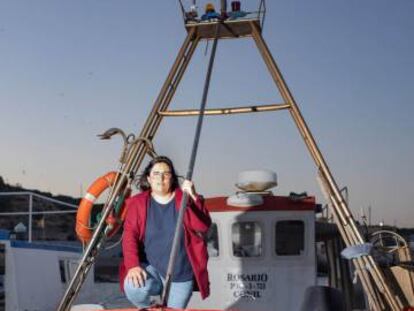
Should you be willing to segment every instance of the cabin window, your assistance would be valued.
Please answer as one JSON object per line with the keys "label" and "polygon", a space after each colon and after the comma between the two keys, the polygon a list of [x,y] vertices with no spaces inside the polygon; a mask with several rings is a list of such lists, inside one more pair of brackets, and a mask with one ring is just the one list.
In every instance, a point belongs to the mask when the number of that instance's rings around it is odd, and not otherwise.
{"label": "cabin window", "polygon": [[275,251],[278,256],[292,256],[299,255],[303,254],[304,250],[304,230],[305,226],[303,221],[297,220],[289,220],[285,221],[280,221],[276,223],[275,238]]}
{"label": "cabin window", "polygon": [[257,257],[262,255],[262,229],[261,225],[257,222],[251,221],[246,222],[238,222],[233,224],[232,229],[232,235],[233,255],[236,257]]}
{"label": "cabin window", "polygon": [[209,257],[218,257],[219,255],[219,249],[218,232],[218,228],[216,223],[212,223],[207,233],[206,238],[207,248]]}

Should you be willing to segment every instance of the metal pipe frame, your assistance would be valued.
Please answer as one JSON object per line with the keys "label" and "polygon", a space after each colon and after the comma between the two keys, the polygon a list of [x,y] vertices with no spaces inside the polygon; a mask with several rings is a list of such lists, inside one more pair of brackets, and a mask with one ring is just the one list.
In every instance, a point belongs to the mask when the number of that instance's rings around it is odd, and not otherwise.
{"label": "metal pipe frame", "polygon": [[[200,40],[199,36],[195,36],[195,28],[189,32],[185,41],[164,84],[156,101],[149,117],[141,132],[140,136],[148,139],[152,141],[158,129],[163,117],[159,112],[166,111],[184,74],[188,64]],[[135,153],[135,157],[133,160],[134,165],[131,169],[132,171],[137,172],[145,155],[144,150],[139,150]]]}
{"label": "metal pipe frame", "polygon": [[[199,114],[195,131],[190,159],[187,170],[185,180],[192,180],[193,173],[200,139],[205,110],[214,62],[218,43],[221,24],[216,24],[216,32],[214,42],[212,47],[209,61],[204,85],[200,107],[200,114]],[[180,241],[184,230],[183,226],[184,216],[187,207],[188,195],[185,191],[182,197],[179,211],[174,235],[167,268],[163,290],[161,297],[161,306],[167,306],[176,259],[178,254]]]}
{"label": "metal pipe frame", "polygon": [[[264,112],[282,110],[291,108],[289,104],[273,104],[271,105],[249,106],[241,107],[219,108],[210,109],[206,109],[203,113],[203,115],[225,115],[234,114],[249,113]],[[159,114],[165,117],[175,117],[198,116],[200,113],[200,111],[196,109],[191,109],[189,110],[184,110],[164,111],[160,111]]]}
{"label": "metal pipe frame", "polygon": [[[363,261],[360,259],[353,259],[352,261],[360,278],[362,284],[367,294],[370,303],[375,311],[379,310],[383,310],[384,304],[382,300],[376,293],[373,287]],[[344,241],[347,246],[352,245],[351,240],[349,236],[349,232],[346,230],[346,226],[342,225],[344,220],[343,219],[336,208],[332,208],[332,213],[334,221],[337,225],[339,231]],[[322,188],[322,192],[326,195],[326,200],[331,202],[331,204],[334,204],[332,196],[329,192],[327,183],[321,171],[319,169],[318,175],[320,182],[320,187]]]}
{"label": "metal pipe frame", "polygon": [[[360,233],[345,201],[322,155],[286,83],[262,36],[259,27],[254,23],[250,23],[252,30],[252,36],[273,79],[284,101],[290,105],[289,111],[316,165],[321,172],[327,184],[328,192],[332,197],[333,205],[343,221],[342,225],[346,228],[349,226],[348,234],[344,234],[344,240],[353,245],[363,243],[363,239]],[[385,281],[384,277],[375,262],[371,256],[364,256],[362,259],[366,265],[365,266],[370,267],[369,271],[374,280],[375,285],[381,293],[383,293],[391,309],[396,311],[401,310],[402,305],[398,301]],[[368,288],[365,288],[368,295],[369,293]],[[368,278],[366,281],[369,282]]]}
{"label": "metal pipe frame", "polygon": [[[373,311],[379,311],[384,309],[384,304],[381,298],[377,296],[374,289],[369,277],[368,272],[365,268],[364,263],[359,259],[353,259],[352,261],[359,276],[364,289],[366,292],[370,303],[373,307]],[[338,212],[336,208],[332,208],[332,213],[335,223],[338,224],[338,229],[344,241],[347,246],[351,245],[351,241],[349,236],[349,232],[346,231],[345,227],[341,225],[342,221]],[[322,190],[326,191],[327,196],[326,200],[333,202],[332,196],[328,193],[326,181],[323,177],[321,171],[318,171],[319,176],[321,179],[321,184]]]}
{"label": "metal pipe frame", "polygon": [[[72,278],[67,289],[58,306],[57,311],[68,311],[77,295],[99,251],[103,247],[106,238],[105,233],[107,227],[105,221],[108,216],[113,209],[116,198],[127,191],[126,185],[133,174],[138,170],[146,152],[147,147],[144,140],[139,140],[129,148],[125,164],[120,169],[117,175],[116,181],[103,210],[102,217],[97,226],[84,252],[73,277]],[[194,37],[195,30],[191,30],[187,35],[167,78],[155,102],[152,110],[145,124],[140,136],[151,141],[163,117],[157,113],[166,109],[168,106],[182,77],[200,38]]]}
{"label": "metal pipe frame", "polygon": [[[106,239],[105,233],[107,229],[105,221],[107,217],[113,210],[116,199],[127,191],[131,180],[139,169],[148,149],[143,140],[152,141],[164,116],[174,115],[197,115],[201,113],[195,110],[173,111],[166,111],[182,78],[196,48],[201,38],[197,33],[196,27],[191,27],[184,41],[146,121],[139,136],[143,139],[137,141],[128,148],[125,162],[120,166],[115,183],[103,210],[102,217],[97,226],[89,243],[86,248],[75,273],[58,307],[57,311],[68,311],[79,291],[85,279],[87,274]],[[342,237],[348,246],[363,243],[363,239],[344,199],[314,139],[267,46],[261,35],[260,25],[251,20],[252,36],[282,97],[286,104],[257,107],[247,107],[216,109],[207,110],[205,114],[222,114],[243,113],[259,111],[254,109],[264,109],[275,110],[288,109],[320,173],[326,191],[332,204],[332,211]],[[352,260],[374,310],[384,310],[386,306],[376,292],[382,293],[392,311],[401,310],[402,305],[387,285],[379,268],[371,256],[364,257]]]}

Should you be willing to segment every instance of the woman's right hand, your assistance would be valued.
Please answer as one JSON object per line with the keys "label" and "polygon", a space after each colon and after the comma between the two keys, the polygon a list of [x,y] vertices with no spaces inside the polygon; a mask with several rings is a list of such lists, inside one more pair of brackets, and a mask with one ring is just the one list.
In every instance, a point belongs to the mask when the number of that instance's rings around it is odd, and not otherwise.
{"label": "woman's right hand", "polygon": [[147,272],[142,268],[138,266],[128,270],[128,272],[126,276],[127,281],[132,282],[135,288],[136,287],[141,287],[145,286],[145,281],[147,278]]}

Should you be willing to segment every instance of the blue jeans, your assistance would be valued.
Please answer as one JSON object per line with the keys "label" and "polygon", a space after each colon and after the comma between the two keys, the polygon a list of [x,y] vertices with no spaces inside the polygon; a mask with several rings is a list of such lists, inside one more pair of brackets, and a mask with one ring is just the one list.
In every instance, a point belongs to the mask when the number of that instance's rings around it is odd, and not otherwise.
{"label": "blue jeans", "polygon": [[[149,307],[151,303],[150,296],[154,296],[161,295],[165,281],[157,270],[149,264],[145,269],[147,273],[147,278],[143,287],[135,287],[132,282],[125,279],[124,284],[124,289],[126,296],[130,302],[139,308]],[[182,282],[171,282],[170,291],[167,304],[167,307],[181,309],[185,309],[192,294],[193,284],[193,280]]]}

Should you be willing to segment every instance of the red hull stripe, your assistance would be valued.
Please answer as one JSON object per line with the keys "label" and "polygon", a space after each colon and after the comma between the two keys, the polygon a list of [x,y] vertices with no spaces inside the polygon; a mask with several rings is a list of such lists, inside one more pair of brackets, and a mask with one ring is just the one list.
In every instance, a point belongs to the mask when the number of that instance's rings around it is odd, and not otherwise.
{"label": "red hull stripe", "polygon": [[223,310],[213,309],[181,309],[163,308],[153,308],[149,307],[151,308],[144,308],[140,309],[138,308],[130,309],[132,308],[124,309],[113,309],[107,310],[109,309],[101,310],[97,310],[100,311],[221,311]]}
{"label": "red hull stripe", "polygon": [[250,207],[240,207],[230,206],[226,204],[227,197],[219,197],[209,198],[205,200],[205,204],[207,208],[210,212],[219,212],[238,211],[242,212],[251,211],[308,211],[315,210],[315,197],[308,197],[305,199],[298,201],[291,200],[289,197],[279,196],[264,196],[264,201],[262,205]]}

